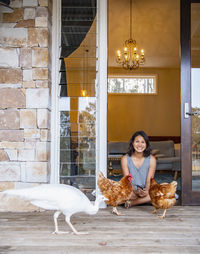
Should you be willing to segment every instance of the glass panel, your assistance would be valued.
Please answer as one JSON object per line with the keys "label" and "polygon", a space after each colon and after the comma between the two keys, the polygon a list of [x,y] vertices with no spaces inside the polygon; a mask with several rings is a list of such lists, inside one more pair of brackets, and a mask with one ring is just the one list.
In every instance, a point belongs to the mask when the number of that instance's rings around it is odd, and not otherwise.
{"label": "glass panel", "polygon": [[61,88],[60,109],[60,182],[73,185],[81,189],[95,189],[96,156],[96,90],[95,92],[97,69],[96,64],[97,60],[96,21],[96,0],[86,1],[72,0],[74,1],[66,1],[62,0],[62,26],[61,39],[62,43],[61,48],[61,80],[60,84]]}
{"label": "glass panel", "polygon": [[191,116],[192,120],[192,190],[200,190],[200,81],[200,26],[199,20],[200,14],[200,3],[193,3],[191,10],[191,68],[191,112],[194,114]]}
{"label": "glass panel", "polygon": [[[82,97],[78,98],[70,98],[70,103],[67,103],[68,99],[66,97],[66,109],[64,112],[64,97],[60,105],[62,111],[60,111],[60,174],[61,182],[69,183],[67,182],[72,180],[71,184],[75,184],[76,180],[75,176],[79,176],[79,183],[83,187],[80,176],[84,176],[84,183],[86,184],[85,176],[90,176],[89,184],[95,185],[96,156],[96,98],[90,97]],[[87,188],[92,187],[88,185],[84,187]],[[92,175],[93,177],[93,183],[92,180]],[[74,176],[71,178],[69,177]]]}

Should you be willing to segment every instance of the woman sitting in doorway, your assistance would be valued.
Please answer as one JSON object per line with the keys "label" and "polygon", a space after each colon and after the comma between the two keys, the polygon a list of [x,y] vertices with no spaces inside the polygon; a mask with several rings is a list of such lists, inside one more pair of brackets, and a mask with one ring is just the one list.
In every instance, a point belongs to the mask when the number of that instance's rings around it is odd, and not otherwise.
{"label": "woman sitting in doorway", "polygon": [[130,200],[125,203],[125,207],[128,208],[131,206],[151,202],[150,195],[149,197],[150,179],[154,176],[156,168],[156,161],[155,157],[150,154],[151,150],[149,141],[148,137],[144,131],[138,131],[134,133],[129,142],[129,146],[127,154],[122,157],[121,162],[122,171],[124,176],[130,173],[133,178],[132,182],[133,186],[133,192]]}

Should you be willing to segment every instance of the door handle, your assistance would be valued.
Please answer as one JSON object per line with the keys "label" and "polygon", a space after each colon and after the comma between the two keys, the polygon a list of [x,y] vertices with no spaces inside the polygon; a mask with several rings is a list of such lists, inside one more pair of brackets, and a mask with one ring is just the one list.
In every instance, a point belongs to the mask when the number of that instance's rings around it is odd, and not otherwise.
{"label": "door handle", "polygon": [[197,115],[199,113],[197,112],[186,112],[187,115],[192,116]]}
{"label": "door handle", "polygon": [[184,118],[189,118],[189,116],[193,116],[198,114],[200,112],[189,112],[189,104],[188,103],[184,103]]}

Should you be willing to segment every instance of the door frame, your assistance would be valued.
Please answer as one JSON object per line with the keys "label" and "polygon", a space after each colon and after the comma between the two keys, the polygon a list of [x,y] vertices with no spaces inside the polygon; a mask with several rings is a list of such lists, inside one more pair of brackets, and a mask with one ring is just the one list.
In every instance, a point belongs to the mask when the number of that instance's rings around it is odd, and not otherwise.
{"label": "door frame", "polygon": [[182,171],[181,175],[182,181],[182,205],[200,205],[200,191],[192,191],[192,154],[191,150],[192,144],[192,137],[191,130],[192,126],[191,121],[191,115],[187,119],[185,116],[185,106],[187,102],[189,106],[189,111],[191,111],[191,50],[191,3],[200,3],[200,0],[180,0],[180,21],[181,27],[180,25],[181,57],[181,167]]}
{"label": "door frame", "polygon": [[59,131],[60,133],[59,124],[59,88],[59,59],[61,40],[61,0],[56,0],[58,1],[53,1],[52,24],[52,47],[51,51],[52,57],[52,65],[51,80],[52,78],[51,87],[51,137],[50,168],[51,166],[50,173],[50,183],[54,184],[55,182],[56,184],[60,182],[59,163],[60,165],[60,153],[59,146],[60,148]]}

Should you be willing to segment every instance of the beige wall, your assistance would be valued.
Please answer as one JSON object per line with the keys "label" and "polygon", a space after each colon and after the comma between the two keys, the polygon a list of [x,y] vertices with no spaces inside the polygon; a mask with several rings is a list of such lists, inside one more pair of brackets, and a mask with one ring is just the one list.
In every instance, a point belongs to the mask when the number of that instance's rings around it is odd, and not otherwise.
{"label": "beige wall", "polygon": [[[127,141],[136,130],[143,130],[150,136],[180,136],[180,69],[162,69],[142,69],[134,72],[135,73],[149,73],[158,75],[157,83],[158,85],[158,95],[108,95],[108,141]],[[131,75],[133,72],[124,70],[121,68],[113,68],[108,71],[109,75]]]}

